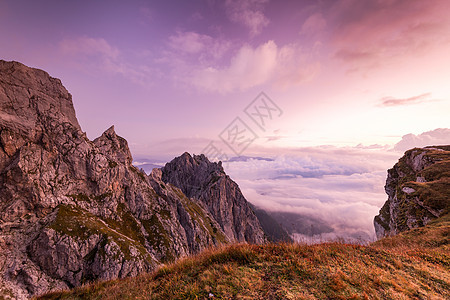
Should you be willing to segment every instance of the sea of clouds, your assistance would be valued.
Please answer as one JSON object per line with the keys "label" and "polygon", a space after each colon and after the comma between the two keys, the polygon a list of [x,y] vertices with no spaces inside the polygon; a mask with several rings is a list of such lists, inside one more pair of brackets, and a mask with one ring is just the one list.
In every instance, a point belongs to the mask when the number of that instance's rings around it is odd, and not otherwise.
{"label": "sea of clouds", "polygon": [[[322,146],[282,150],[270,159],[250,158],[240,161],[232,161],[224,164],[226,172],[238,183],[244,195],[249,202],[272,213],[280,223],[286,227],[291,227],[291,235],[295,240],[311,243],[339,239],[351,242],[367,242],[375,240],[373,220],[388,197],[384,190],[388,169],[392,167],[404,153],[408,149],[430,145],[450,144],[450,129],[440,128],[417,135],[411,134],[404,135],[400,141],[393,146],[384,146],[376,145],[365,147],[361,145],[354,147],[344,147]],[[295,227],[285,223],[287,217],[293,222],[302,223],[301,230],[295,231]],[[305,224],[325,229],[317,234],[317,230],[305,230]],[[297,215],[297,219],[291,217]]]}
{"label": "sea of clouds", "polygon": [[[450,129],[442,128],[416,135],[410,134],[404,136],[396,145],[388,146],[375,145],[367,147],[360,145],[353,147],[322,146],[282,149],[273,149],[262,154],[245,156],[231,159],[222,163],[226,172],[240,187],[246,199],[254,205],[267,211],[280,223],[289,230],[294,240],[310,243],[340,239],[350,242],[365,243],[375,240],[373,220],[388,197],[384,190],[388,169],[394,165],[407,149],[429,145],[450,144]],[[138,167],[142,167],[148,173],[155,167],[160,167],[165,164],[160,161],[143,160],[134,162]]]}
{"label": "sea of clouds", "polygon": [[[297,149],[294,154],[274,156],[271,161],[257,158],[249,158],[244,161],[231,162],[224,164],[225,170],[239,185],[246,199],[253,204],[270,212],[278,212],[294,214],[317,223],[326,225],[332,228],[332,232],[325,232],[313,234],[304,232],[294,232],[293,236],[296,240],[309,242],[310,241],[336,239],[369,241],[375,238],[373,219],[387,198],[384,188],[388,168],[392,167],[399,158],[399,153],[380,149],[340,148],[334,147],[314,147]],[[278,214],[278,218],[283,218],[283,214]]]}

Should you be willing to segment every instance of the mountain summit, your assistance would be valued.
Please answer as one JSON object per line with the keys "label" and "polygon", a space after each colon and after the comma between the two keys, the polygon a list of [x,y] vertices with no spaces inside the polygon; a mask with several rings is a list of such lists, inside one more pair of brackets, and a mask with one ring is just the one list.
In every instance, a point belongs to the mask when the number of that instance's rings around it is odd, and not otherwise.
{"label": "mountain summit", "polygon": [[[219,164],[209,162],[206,157],[184,154],[161,169],[156,169],[148,176],[132,165],[132,156],[126,140],[116,134],[113,126],[92,142],[88,139],[77,122],[71,96],[58,79],[50,77],[46,72],[28,67],[16,62],[0,61],[0,298],[22,299],[54,289],[71,288],[92,281],[126,277],[153,270],[160,265],[216,245],[238,242],[262,243],[265,239],[260,225],[238,187],[223,171]],[[189,184],[195,186],[195,191],[189,188]]]}
{"label": "mountain summit", "polygon": [[166,164],[162,169],[162,180],[175,186],[181,189],[186,196],[200,200],[204,204],[220,225],[229,239],[241,242],[248,241],[252,243],[262,243],[264,240],[264,233],[256,216],[248,203],[242,194],[237,184],[226,175],[222,167],[221,162],[217,163],[210,163],[204,155],[196,155],[192,156],[188,153],[184,153],[183,155]]}

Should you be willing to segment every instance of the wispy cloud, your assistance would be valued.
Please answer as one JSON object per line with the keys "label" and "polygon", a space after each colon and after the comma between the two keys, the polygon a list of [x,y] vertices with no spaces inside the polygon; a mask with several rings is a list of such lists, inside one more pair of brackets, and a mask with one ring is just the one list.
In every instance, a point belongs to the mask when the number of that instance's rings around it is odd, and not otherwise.
{"label": "wispy cloud", "polygon": [[229,64],[224,67],[215,67],[210,65],[195,69],[187,78],[189,82],[198,88],[204,91],[226,93],[238,90],[245,90],[252,87],[267,83],[280,87],[296,85],[307,81],[315,77],[318,73],[320,69],[320,63],[313,61],[307,61],[299,46],[294,44],[278,47],[274,41],[271,40],[254,48],[249,45],[243,45],[231,59]]}
{"label": "wispy cloud", "polygon": [[225,3],[226,10],[229,17],[231,21],[242,24],[248,28],[251,36],[254,36],[260,34],[263,28],[269,24],[269,19],[263,14],[264,5],[270,1],[267,0],[227,0]]}
{"label": "wispy cloud", "polygon": [[169,37],[170,45],[173,48],[177,50],[189,53],[198,53],[204,50],[206,46],[212,42],[212,37],[194,32],[177,32],[177,34]]}
{"label": "wispy cloud", "polygon": [[99,70],[113,74],[118,74],[122,75],[136,83],[145,85],[150,82],[152,72],[146,65],[135,65],[128,63],[123,59],[121,57],[121,51],[116,47],[112,45],[102,38],[95,38],[84,36],[68,39],[70,38],[63,39],[59,44],[60,53],[77,64],[82,68],[92,70],[93,67]]}
{"label": "wispy cloud", "polygon": [[230,65],[224,68],[217,68],[210,66],[199,69],[194,72],[192,79],[192,83],[199,88],[210,91],[229,92],[238,89],[242,90],[267,82],[276,66],[277,60],[277,54],[278,50],[276,45],[272,40],[256,48],[246,45],[239,49],[238,53],[231,59]]}
{"label": "wispy cloud", "polygon": [[147,23],[153,21],[155,16],[155,12],[150,9],[149,7],[144,6],[139,8],[139,11],[143,21],[141,21]]}
{"label": "wispy cloud", "polygon": [[382,106],[394,106],[409,105],[422,103],[431,101],[430,96],[431,98],[431,93],[425,93],[423,94],[406,98],[385,97],[380,100]]}
{"label": "wispy cloud", "polygon": [[304,22],[301,28],[300,33],[303,34],[316,34],[321,32],[326,28],[327,24],[327,23],[322,13],[314,13],[308,17]]}
{"label": "wispy cloud", "polygon": [[101,38],[80,37],[73,39],[65,39],[60,42],[60,47],[61,51],[65,54],[74,55],[97,56],[105,60],[116,60],[120,53],[118,49],[110,45],[105,39]]}
{"label": "wispy cloud", "polygon": [[[177,31],[176,34],[172,35],[168,38],[168,45],[170,49],[166,51],[166,56],[169,60],[174,58],[179,59],[183,58],[183,55],[190,55],[190,57],[185,59],[201,64],[214,64],[226,54],[230,50],[231,42],[220,38],[214,38],[210,36],[191,31]],[[186,61],[187,64],[189,61]]]}

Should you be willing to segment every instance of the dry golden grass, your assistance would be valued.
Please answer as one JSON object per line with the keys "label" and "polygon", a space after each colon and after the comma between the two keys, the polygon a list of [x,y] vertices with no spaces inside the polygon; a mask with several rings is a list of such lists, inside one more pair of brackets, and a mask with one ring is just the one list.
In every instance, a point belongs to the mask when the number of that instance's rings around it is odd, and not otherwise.
{"label": "dry golden grass", "polygon": [[198,255],[182,259],[173,264],[165,266],[150,274],[146,274],[133,278],[96,283],[67,291],[55,292],[44,295],[38,299],[450,299],[450,253],[449,245],[450,217],[446,216],[425,227],[406,232],[394,237],[383,239],[367,246],[338,243],[326,243],[315,245],[293,244],[270,244],[261,246],[244,244],[238,244],[205,251]]}

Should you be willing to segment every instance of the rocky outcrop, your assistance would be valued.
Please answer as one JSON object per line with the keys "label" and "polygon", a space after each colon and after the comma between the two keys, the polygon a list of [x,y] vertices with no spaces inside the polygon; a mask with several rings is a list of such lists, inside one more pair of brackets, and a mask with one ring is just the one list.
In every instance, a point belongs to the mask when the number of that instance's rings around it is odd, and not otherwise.
{"label": "rocky outcrop", "polygon": [[406,230],[426,225],[430,221],[450,212],[450,146],[432,146],[434,147],[417,148],[407,151],[403,157],[398,161],[393,168],[388,170],[388,174],[385,187],[385,190],[388,195],[388,199],[380,211],[379,215],[375,217],[374,222],[377,238],[394,235]]}
{"label": "rocky outcrop", "polygon": [[237,184],[226,175],[220,162],[218,163],[212,163],[203,155],[197,155],[191,156],[188,152],[180,156],[165,165],[162,169],[162,180],[175,186],[181,189],[184,194],[190,197],[200,200],[207,208],[217,221],[222,229],[230,240],[239,242],[248,241],[252,243],[263,243],[265,240],[264,233],[256,216],[248,203],[242,194]]}
{"label": "rocky outcrop", "polygon": [[[71,96],[58,79],[53,78],[43,71],[26,67],[20,63],[0,61],[0,298],[22,299],[54,289],[74,287],[93,280],[130,276],[152,270],[159,265],[212,246],[233,241],[262,242],[261,229],[242,198],[229,210],[223,205],[237,202],[233,196],[239,188],[224,174],[230,194],[220,194],[220,198],[209,198],[208,202],[193,196],[206,194],[201,189],[195,194],[186,194],[178,187],[162,179],[163,173],[156,168],[149,176],[132,166],[132,157],[126,140],[117,135],[112,126],[100,137],[91,142],[82,131],[75,116]],[[216,200],[226,212],[222,214],[209,208]],[[230,227],[224,217],[235,213],[239,214]],[[202,187],[211,187],[202,181],[207,177],[202,177],[195,181]],[[179,177],[196,176],[191,173]],[[217,219],[215,213],[223,217]]]}

